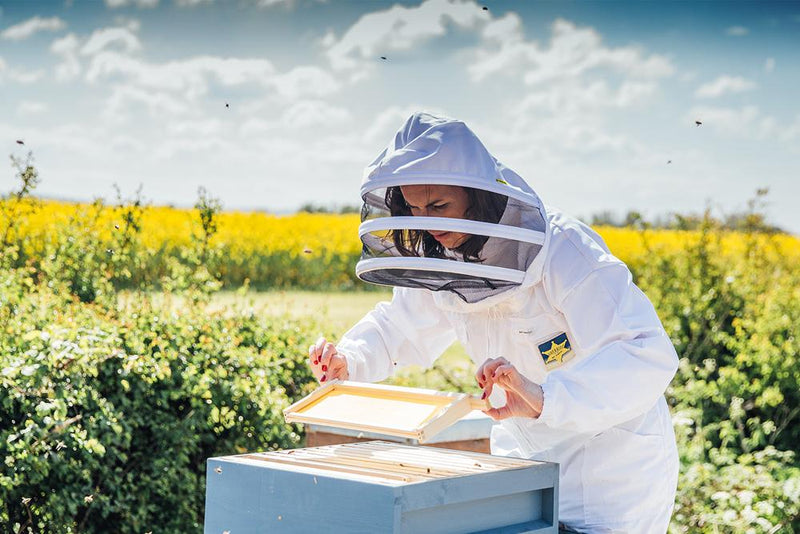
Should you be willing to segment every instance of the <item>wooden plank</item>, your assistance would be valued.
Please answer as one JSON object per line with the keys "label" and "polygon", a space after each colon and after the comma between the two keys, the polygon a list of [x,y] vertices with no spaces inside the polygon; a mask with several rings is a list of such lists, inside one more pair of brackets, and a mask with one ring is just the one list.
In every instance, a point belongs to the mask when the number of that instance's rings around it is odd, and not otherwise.
{"label": "wooden plank", "polygon": [[351,468],[344,466],[331,465],[321,466],[319,462],[315,462],[296,460],[292,457],[288,456],[280,457],[266,457],[255,455],[239,455],[243,458],[266,462],[288,464],[324,470],[355,474],[405,482],[412,482],[418,480],[418,477],[402,474],[387,470],[378,470],[365,467]]}
{"label": "wooden plank", "polygon": [[418,438],[420,443],[426,442],[428,438],[438,433],[454,423],[472,411],[468,398],[465,396],[448,405],[422,424],[418,429]]}
{"label": "wooden plank", "polygon": [[415,460],[405,461],[402,459],[389,459],[367,458],[349,451],[346,451],[333,458],[319,458],[307,457],[326,464],[335,464],[365,466],[366,467],[377,466],[392,471],[413,474],[419,474],[427,478],[441,478],[462,475],[463,471],[442,468],[428,465],[424,463]]}
{"label": "wooden plank", "polygon": [[[309,447],[315,447],[349,443],[356,443],[365,442],[377,439],[373,434],[368,437],[362,437],[318,430],[306,431],[306,445]],[[447,449],[490,454],[490,444],[488,438],[477,438],[475,439],[465,439],[454,441],[446,441],[426,442],[425,446]],[[403,439],[403,443],[410,444],[415,444],[419,442],[416,439],[410,438],[398,438]],[[380,439],[391,439],[391,435],[380,435]]]}
{"label": "wooden plank", "polygon": [[430,446],[420,447],[415,447],[389,442],[377,440],[361,444],[357,444],[358,447],[371,448],[379,450],[391,450],[398,453],[410,450],[415,451],[413,454],[428,455],[441,458],[445,461],[450,461],[445,457],[454,456],[458,458],[468,458],[477,462],[489,465],[494,465],[512,467],[528,466],[532,463],[542,463],[531,460],[505,457],[469,452],[451,451],[444,449],[431,450]]}
{"label": "wooden plank", "polygon": [[476,410],[483,411],[487,410],[491,407],[487,399],[482,399],[476,396],[471,395],[467,398],[469,398],[470,405],[472,410]]}
{"label": "wooden plank", "polygon": [[[445,457],[421,450],[406,450],[399,448],[381,448],[373,452],[373,458],[392,458],[399,462],[404,462],[409,464],[414,463],[440,469],[447,469],[458,475],[497,469],[494,465],[484,462],[482,463],[474,459],[466,456],[458,457],[453,456]],[[506,467],[498,467],[502,470]]]}

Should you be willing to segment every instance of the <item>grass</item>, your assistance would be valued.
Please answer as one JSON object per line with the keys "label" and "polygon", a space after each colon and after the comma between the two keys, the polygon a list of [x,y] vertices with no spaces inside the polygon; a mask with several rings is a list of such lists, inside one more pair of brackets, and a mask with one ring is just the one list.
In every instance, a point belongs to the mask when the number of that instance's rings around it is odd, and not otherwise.
{"label": "grass", "polygon": [[[293,318],[311,318],[322,327],[322,331],[334,334],[334,342],[378,303],[391,300],[392,292],[336,292],[280,291],[256,292],[250,291],[244,297],[234,292],[222,292],[215,295],[212,304],[222,307],[234,306],[241,303],[243,299],[259,314],[266,316],[287,316]],[[386,383],[426,388],[444,391],[462,391],[474,393],[480,391],[473,377],[474,365],[459,342],[455,342],[437,360],[431,369],[423,369],[417,366],[411,366],[400,369]]]}

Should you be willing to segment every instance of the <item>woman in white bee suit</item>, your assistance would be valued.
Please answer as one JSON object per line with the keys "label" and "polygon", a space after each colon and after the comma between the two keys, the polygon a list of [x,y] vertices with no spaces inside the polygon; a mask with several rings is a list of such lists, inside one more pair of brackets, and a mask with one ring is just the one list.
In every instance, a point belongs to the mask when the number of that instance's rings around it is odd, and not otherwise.
{"label": "woman in white bee suit", "polygon": [[491,453],[560,463],[559,519],[564,526],[578,532],[665,533],[672,512],[678,472],[678,456],[668,407],[663,395],[677,368],[678,357],[649,300],[633,283],[627,266],[611,254],[600,237],[581,222],[545,207],[525,180],[493,158],[475,135],[461,122],[420,112],[410,117],[365,173],[360,192],[364,202],[360,234],[364,247],[356,274],[365,281],[394,286],[392,302],[379,304],[334,344],[321,339],[309,348],[310,364],[320,382],[335,378],[375,382],[387,378],[398,365],[415,364],[429,366],[457,338],[477,365],[476,379],[495,407],[486,413],[501,421],[491,433]]}

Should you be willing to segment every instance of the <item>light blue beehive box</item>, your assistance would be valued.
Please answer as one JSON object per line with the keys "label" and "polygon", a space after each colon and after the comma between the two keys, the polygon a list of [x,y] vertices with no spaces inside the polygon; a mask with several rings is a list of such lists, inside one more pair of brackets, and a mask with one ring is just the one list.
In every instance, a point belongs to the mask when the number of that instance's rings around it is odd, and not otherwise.
{"label": "light blue beehive box", "polygon": [[213,458],[207,461],[205,534],[316,533],[558,533],[558,464],[378,441]]}

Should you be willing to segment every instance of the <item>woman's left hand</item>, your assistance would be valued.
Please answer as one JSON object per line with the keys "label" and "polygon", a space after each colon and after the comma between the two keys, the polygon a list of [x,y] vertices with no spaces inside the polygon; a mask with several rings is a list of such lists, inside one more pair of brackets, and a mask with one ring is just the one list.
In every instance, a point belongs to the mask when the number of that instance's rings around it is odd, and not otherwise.
{"label": "woman's left hand", "polygon": [[505,390],[507,401],[505,406],[497,408],[491,408],[483,412],[494,419],[498,420],[510,417],[521,417],[538,418],[542,411],[544,398],[541,386],[531,381],[525,377],[511,364],[503,357],[499,358],[486,360],[477,371],[475,375],[479,385],[484,390],[483,398],[489,398],[495,385]]}

